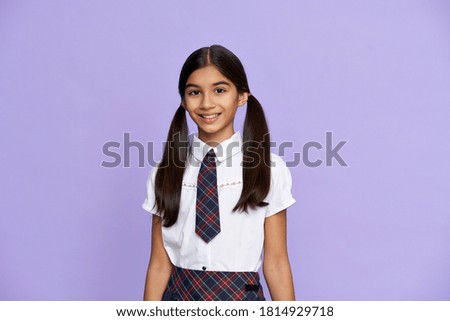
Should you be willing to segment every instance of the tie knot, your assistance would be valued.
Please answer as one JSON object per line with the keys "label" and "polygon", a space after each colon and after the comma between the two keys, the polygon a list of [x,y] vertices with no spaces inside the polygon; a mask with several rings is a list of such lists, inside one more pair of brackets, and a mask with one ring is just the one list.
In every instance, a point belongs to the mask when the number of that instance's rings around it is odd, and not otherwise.
{"label": "tie knot", "polygon": [[203,160],[204,163],[211,164],[215,164],[216,160],[216,155],[213,149],[211,148],[205,156]]}

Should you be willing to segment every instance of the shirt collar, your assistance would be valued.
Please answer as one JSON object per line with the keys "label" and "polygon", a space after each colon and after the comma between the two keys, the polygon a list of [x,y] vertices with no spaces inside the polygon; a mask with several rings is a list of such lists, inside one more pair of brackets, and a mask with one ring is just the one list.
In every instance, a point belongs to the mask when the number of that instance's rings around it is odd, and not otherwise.
{"label": "shirt collar", "polygon": [[219,163],[236,154],[241,151],[242,145],[242,139],[240,131],[236,131],[231,137],[225,140],[216,146],[212,147],[207,144],[198,138],[198,133],[194,133],[191,147],[191,151],[194,156],[198,161],[202,162],[204,157],[211,148],[213,148],[216,155],[217,161]]}

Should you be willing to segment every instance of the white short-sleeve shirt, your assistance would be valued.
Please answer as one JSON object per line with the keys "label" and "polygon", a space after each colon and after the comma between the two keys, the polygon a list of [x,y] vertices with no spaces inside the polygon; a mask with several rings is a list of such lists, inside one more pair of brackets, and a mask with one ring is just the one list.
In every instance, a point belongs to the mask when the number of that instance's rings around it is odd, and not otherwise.
{"label": "white short-sleeve shirt", "polygon": [[[248,208],[248,213],[239,211],[233,212],[232,210],[239,200],[242,189],[242,138],[240,132],[236,131],[231,137],[213,148],[216,155],[217,176],[221,232],[207,244],[195,232],[197,178],[202,160],[211,147],[199,139],[197,132],[192,137],[189,161],[183,177],[179,214],[177,222],[169,227],[162,227],[162,234],[164,246],[171,261],[174,265],[183,268],[198,270],[221,271],[251,271],[255,272],[261,267],[264,236],[264,219],[287,208],[296,202],[291,193],[292,181],[290,171],[283,159],[277,155],[271,152],[271,183],[270,190],[265,200],[270,205],[252,210]],[[154,208],[155,200],[154,184],[157,166],[150,170],[147,180],[147,196],[142,206],[147,211],[160,216]]]}

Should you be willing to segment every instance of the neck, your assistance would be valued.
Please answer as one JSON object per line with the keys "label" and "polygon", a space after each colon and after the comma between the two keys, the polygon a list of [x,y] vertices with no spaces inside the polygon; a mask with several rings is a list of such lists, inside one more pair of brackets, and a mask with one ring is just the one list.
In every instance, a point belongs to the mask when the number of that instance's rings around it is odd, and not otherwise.
{"label": "neck", "polygon": [[215,147],[222,142],[228,139],[235,133],[234,129],[231,129],[231,131],[219,133],[206,133],[202,131],[199,131],[198,135],[199,139],[206,143],[207,144],[212,147]]}

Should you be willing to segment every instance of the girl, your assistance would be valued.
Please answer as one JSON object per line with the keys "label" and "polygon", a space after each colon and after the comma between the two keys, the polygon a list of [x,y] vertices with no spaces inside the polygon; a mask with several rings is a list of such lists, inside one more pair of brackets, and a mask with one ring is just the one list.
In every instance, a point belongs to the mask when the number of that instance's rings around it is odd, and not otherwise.
{"label": "girl", "polygon": [[[258,273],[264,252],[263,271],[272,300],[295,300],[291,271],[286,248],[286,209],[296,201],[291,194],[291,174],[284,161],[278,156],[270,152],[270,136],[263,109],[255,96],[251,94],[244,69],[239,59],[229,50],[219,45],[197,49],[187,59],[182,68],[178,85],[181,102],[171,124],[161,162],[151,170],[147,180],[147,196],[142,207],[153,214],[151,254],[145,283],[144,300],[265,300]],[[234,130],[234,120],[237,109],[247,103],[242,139],[239,131]],[[186,116],[186,111],[197,126],[198,132],[189,137]]]}

